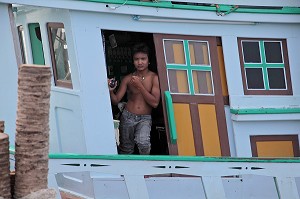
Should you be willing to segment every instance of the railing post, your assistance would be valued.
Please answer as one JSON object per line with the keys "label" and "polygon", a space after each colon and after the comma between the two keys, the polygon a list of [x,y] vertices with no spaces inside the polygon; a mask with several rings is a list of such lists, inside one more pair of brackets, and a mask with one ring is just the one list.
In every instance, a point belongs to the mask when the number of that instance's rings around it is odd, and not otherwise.
{"label": "railing post", "polygon": [[124,175],[124,177],[130,199],[149,199],[149,196],[145,180],[143,175]]}
{"label": "railing post", "polygon": [[202,179],[202,181],[205,193],[207,199],[226,199],[225,193],[221,177],[215,177],[203,176]]}
{"label": "railing post", "polygon": [[275,177],[275,181],[276,187],[278,193],[279,199],[299,199],[299,193],[298,193],[296,184],[295,179],[294,177]]}

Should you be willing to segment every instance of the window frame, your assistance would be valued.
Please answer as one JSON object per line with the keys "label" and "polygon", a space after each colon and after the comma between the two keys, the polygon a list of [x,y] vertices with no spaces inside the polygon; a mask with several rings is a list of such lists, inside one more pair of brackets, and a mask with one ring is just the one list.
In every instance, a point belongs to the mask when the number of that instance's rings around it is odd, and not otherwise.
{"label": "window frame", "polygon": [[51,28],[64,28],[64,24],[63,23],[53,22],[48,22],[47,25],[47,29],[49,45],[51,57],[52,65],[53,74],[55,86],[61,87],[68,88],[72,89],[73,88],[72,81],[72,73],[71,76],[71,81],[63,80],[58,79],[57,74],[57,69],[56,62],[53,45],[51,30]]}
{"label": "window frame", "polygon": [[[183,70],[187,71],[187,76],[189,92],[187,93],[174,93],[171,91],[170,84],[169,74],[168,73],[167,75],[168,81],[168,89],[171,93],[175,95],[202,96],[214,96],[215,94],[214,81],[212,73],[212,67],[210,51],[210,44],[209,42],[204,40],[184,39],[163,39],[164,59],[166,64],[167,74],[168,72],[168,70]],[[209,65],[193,64],[191,63],[190,56],[190,51],[189,46],[190,42],[206,43],[207,44],[207,48],[209,63]],[[177,41],[182,42],[183,48],[183,52],[185,57],[185,63],[181,64],[172,63],[168,63],[167,58],[166,48],[165,41]],[[194,87],[193,71],[201,71],[210,72],[211,79],[212,93],[196,93]]]}
{"label": "window frame", "polygon": [[[241,72],[243,84],[244,94],[247,95],[293,95],[292,89],[291,78],[289,63],[286,39],[281,39],[259,38],[237,38],[239,55],[240,61]],[[281,44],[282,57],[283,67],[284,71],[284,75],[286,87],[285,89],[272,89],[268,88],[260,89],[248,89],[246,73],[246,68],[245,70],[243,51],[242,41],[256,41],[260,43],[261,42],[265,43],[266,42],[280,42]],[[267,67],[264,66],[260,68],[265,67],[267,71],[268,68],[274,68],[272,67]],[[267,81],[268,85],[270,84],[269,80],[264,80],[264,82]],[[259,50],[261,51],[262,48],[260,46]],[[261,65],[262,63],[262,54],[261,57]],[[268,76],[267,72],[265,75]],[[264,72],[262,75],[263,75],[264,78]],[[265,50],[264,47],[263,50]]]}

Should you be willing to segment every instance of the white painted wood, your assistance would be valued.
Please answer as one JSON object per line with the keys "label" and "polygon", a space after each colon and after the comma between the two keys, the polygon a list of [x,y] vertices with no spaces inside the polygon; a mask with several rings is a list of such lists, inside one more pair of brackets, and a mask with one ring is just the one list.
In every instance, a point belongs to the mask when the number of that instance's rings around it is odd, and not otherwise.
{"label": "white painted wood", "polygon": [[[245,1],[237,0],[201,0],[201,2],[198,1],[200,0],[172,0],[175,2],[180,2],[199,3],[216,4],[235,5],[256,6],[266,6],[281,7],[285,6],[290,7],[298,7],[300,6],[300,2],[297,0],[284,0],[286,1],[278,0],[266,0],[262,1],[258,0],[243,0]],[[11,3],[20,4],[37,5],[41,5],[43,4],[51,7],[54,6],[62,6],[67,4],[71,4],[77,1],[72,0],[54,0],[50,1],[53,3],[42,2],[38,0],[1,0],[0,2]],[[82,4],[86,4],[91,2],[82,2]],[[157,0],[160,1],[171,1],[169,0]]]}
{"label": "white painted wood", "polygon": [[289,113],[285,114],[250,114],[240,115],[232,114],[231,119],[234,121],[246,122],[261,121],[299,121],[300,119],[300,114],[298,113]]}
{"label": "white painted wood", "polygon": [[[108,174],[115,174],[124,176],[128,194],[130,199],[144,198],[148,199],[149,198],[148,188],[145,182],[144,175],[166,174],[170,173],[197,176],[201,176],[204,189],[204,191],[208,199],[215,198],[226,198],[224,185],[225,181],[222,180],[221,176],[241,176],[241,180],[244,175],[251,176],[256,176],[259,178],[252,178],[247,180],[247,184],[251,183],[255,187],[255,180],[258,180],[257,184],[261,183],[261,177],[277,177],[278,179],[279,190],[282,197],[281,199],[289,198],[296,199],[298,193],[294,178],[296,177],[300,177],[300,170],[299,163],[261,162],[253,162],[249,161],[239,162],[210,162],[172,161],[162,161],[140,160],[120,160],[98,159],[50,159],[49,166],[49,173],[77,172],[88,171],[97,172],[100,174],[105,174],[106,178],[103,179],[114,181],[121,179],[115,177],[109,178]],[[247,199],[254,195],[268,196],[268,198],[273,199],[276,191],[274,181],[271,180],[274,186],[270,185],[267,191],[273,191],[269,194],[254,194],[253,191],[248,191],[244,193],[240,190],[243,198]],[[167,181],[175,178],[161,178]],[[235,194],[228,191],[232,197]],[[165,186],[169,186],[166,181]],[[118,185],[124,187],[119,182]],[[243,188],[247,189],[246,184]],[[127,197],[120,197],[123,199]]]}
{"label": "white painted wood", "polygon": [[61,8],[65,9],[86,11],[101,12],[119,14],[139,15],[144,16],[150,16],[168,18],[172,18],[175,16],[180,19],[214,20],[221,21],[246,21],[257,22],[286,23],[300,23],[300,16],[292,14],[265,14],[243,13],[232,13],[228,15],[224,16],[217,16],[215,12],[207,11],[186,10],[180,9],[172,9],[152,7],[138,6],[130,6],[126,5],[119,7],[115,9],[119,4],[106,3],[88,2],[69,0],[53,0],[50,2],[46,1],[30,0],[19,0],[15,1],[9,0],[0,0],[0,2],[9,3],[13,3],[25,5],[42,6],[52,8]]}
{"label": "white painted wood", "polygon": [[128,194],[130,199],[149,199],[148,191],[146,185],[145,181],[144,176],[138,175],[124,175],[124,178],[126,183]]}
{"label": "white painted wood", "polygon": [[208,199],[226,199],[224,188],[223,186],[221,177],[216,177],[208,176],[210,177],[204,176],[206,177],[202,177],[202,180],[206,197]]}
{"label": "white painted wood", "polygon": [[293,199],[298,199],[300,198],[299,195],[295,181],[295,178],[291,177],[275,177],[276,184],[280,198],[281,199],[286,199],[284,198]]}
{"label": "white painted wood", "polygon": [[59,189],[56,178],[55,179],[55,174],[53,173],[48,173],[48,188],[54,189],[56,192],[56,199],[61,199],[61,196],[59,192]]}
{"label": "white painted wood", "polygon": [[[172,0],[175,2],[180,2],[199,3],[218,4],[233,5],[258,6],[273,6],[275,7],[290,6],[288,7],[293,6],[297,7],[300,6],[300,2],[297,0],[284,0],[286,1],[278,0],[263,0],[265,1],[257,0],[242,0],[244,1],[238,0],[200,0],[202,1],[196,0]],[[168,0],[158,0],[161,1],[170,1]]]}
{"label": "white painted wood", "polygon": [[1,62],[0,67],[0,102],[0,116],[1,120],[5,121],[5,131],[9,136],[10,144],[12,145],[14,144],[15,136],[17,104],[17,94],[18,64],[16,58],[14,39],[11,30],[11,24],[10,26],[11,21],[9,17],[8,5],[4,4],[0,4],[0,26],[7,31],[1,31],[0,43],[2,47],[0,49],[0,58]]}

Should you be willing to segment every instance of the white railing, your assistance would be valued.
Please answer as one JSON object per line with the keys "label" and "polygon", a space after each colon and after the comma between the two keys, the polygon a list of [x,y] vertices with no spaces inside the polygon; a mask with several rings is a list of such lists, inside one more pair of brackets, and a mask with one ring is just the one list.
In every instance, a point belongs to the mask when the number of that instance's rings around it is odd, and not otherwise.
{"label": "white railing", "polygon": [[50,155],[49,166],[49,186],[58,188],[55,175],[59,173],[72,172],[82,172],[87,171],[119,175],[123,176],[130,199],[149,199],[146,183],[144,175],[171,174],[178,174],[192,176],[197,176],[201,177],[204,191],[207,199],[215,198],[222,199],[226,199],[224,188],[222,182],[222,176],[231,176],[254,175],[273,177],[277,193],[280,199],[300,199],[295,179],[296,177],[300,177],[300,158],[288,159],[265,159],[243,158],[228,158],[198,157],[158,156],[114,155],[110,156],[84,155],[75,155],[57,154],[55,155]]}

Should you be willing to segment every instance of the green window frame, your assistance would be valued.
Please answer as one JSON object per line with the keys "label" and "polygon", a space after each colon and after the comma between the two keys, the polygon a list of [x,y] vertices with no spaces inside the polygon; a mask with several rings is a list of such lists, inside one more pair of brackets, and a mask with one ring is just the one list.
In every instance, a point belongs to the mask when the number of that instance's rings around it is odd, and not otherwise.
{"label": "green window frame", "polygon": [[[212,70],[209,46],[209,42],[207,41],[195,40],[188,40],[168,39],[164,39],[163,41],[165,47],[165,41],[170,41],[181,42],[183,43],[184,57],[185,63],[181,64],[168,63],[167,58],[166,52],[165,55],[165,60],[168,77],[168,81],[169,89],[172,94],[176,94],[199,95],[214,95],[213,85]],[[170,72],[171,70],[182,71],[186,71],[187,75],[187,82],[189,91],[187,93],[177,92],[172,92],[171,86],[173,82],[170,82]],[[189,45],[192,42],[206,43],[207,47],[208,60],[208,64],[192,64],[191,57],[191,51]],[[195,91],[195,87],[193,75],[193,72],[209,72],[210,75],[211,85],[212,90],[211,93],[198,93]]]}
{"label": "green window frame", "polygon": [[291,84],[289,67],[287,50],[286,41],[282,39],[259,39],[239,38],[238,41],[239,50],[242,75],[243,80],[244,92],[247,95],[292,95],[292,89]]}
{"label": "green window frame", "polygon": [[55,86],[68,88],[72,89],[73,88],[72,81],[71,66],[70,65],[68,52],[68,48],[65,30],[64,25],[63,23],[49,23],[51,22],[47,23],[48,35],[49,44],[51,56]]}

